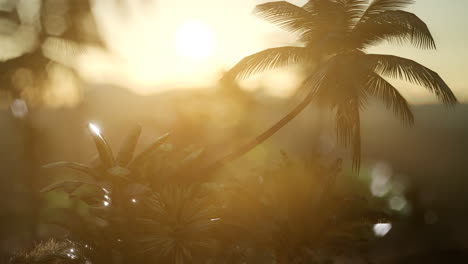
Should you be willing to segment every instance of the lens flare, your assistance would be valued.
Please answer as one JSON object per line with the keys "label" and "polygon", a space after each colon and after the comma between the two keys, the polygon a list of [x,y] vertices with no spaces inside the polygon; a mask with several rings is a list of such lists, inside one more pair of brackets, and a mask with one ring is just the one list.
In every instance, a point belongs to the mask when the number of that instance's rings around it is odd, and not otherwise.
{"label": "lens flare", "polygon": [[101,135],[101,131],[100,131],[99,127],[98,127],[94,124],[93,123],[89,123],[89,125],[88,126],[91,132],[97,135]]}

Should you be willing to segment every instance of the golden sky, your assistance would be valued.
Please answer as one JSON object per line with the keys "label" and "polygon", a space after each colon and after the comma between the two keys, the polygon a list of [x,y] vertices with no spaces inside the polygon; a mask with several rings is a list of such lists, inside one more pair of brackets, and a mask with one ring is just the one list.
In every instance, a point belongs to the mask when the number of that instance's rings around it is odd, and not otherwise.
{"label": "golden sky", "polygon": [[[82,67],[84,76],[95,82],[123,84],[130,87],[138,93],[151,93],[179,87],[188,88],[214,85],[221,72],[232,66],[243,57],[266,48],[285,45],[295,45],[294,36],[275,27],[255,17],[251,13],[255,5],[267,1],[245,0],[226,1],[214,0],[159,0],[154,2],[139,0],[125,0],[128,6],[124,12],[114,7],[115,0],[95,0],[95,13],[98,18],[99,28],[111,49],[111,53],[104,53],[98,50],[91,49],[80,59],[86,67]],[[438,44],[438,51],[422,51],[412,48],[383,45],[371,50],[375,52],[393,54],[413,59],[439,72],[460,99],[468,99],[468,85],[466,81],[468,69],[468,56],[466,43],[468,39],[468,23],[464,16],[468,6],[468,0],[419,0],[409,9],[427,22]],[[280,96],[287,95],[300,83],[300,79],[289,70],[279,70],[255,77],[244,86],[254,88],[260,86],[267,86],[272,94]],[[422,89],[410,85],[398,83],[403,94],[409,97],[410,101],[417,103],[432,102],[434,98]],[[300,6],[304,0],[289,1]]]}

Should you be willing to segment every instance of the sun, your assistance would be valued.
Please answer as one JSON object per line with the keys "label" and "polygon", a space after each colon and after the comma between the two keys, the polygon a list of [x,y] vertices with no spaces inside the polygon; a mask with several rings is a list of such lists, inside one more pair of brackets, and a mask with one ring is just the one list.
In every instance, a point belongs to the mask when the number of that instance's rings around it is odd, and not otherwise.
{"label": "sun", "polygon": [[214,33],[212,29],[206,24],[198,21],[187,21],[181,25],[178,29],[176,33],[176,48],[178,53],[184,57],[189,59],[196,60],[200,60],[208,58],[212,54],[214,47]]}

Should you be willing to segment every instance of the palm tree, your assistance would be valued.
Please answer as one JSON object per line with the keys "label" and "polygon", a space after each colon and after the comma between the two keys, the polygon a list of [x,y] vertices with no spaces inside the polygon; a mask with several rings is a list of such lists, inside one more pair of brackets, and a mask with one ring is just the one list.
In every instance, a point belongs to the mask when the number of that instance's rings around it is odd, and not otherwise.
{"label": "palm tree", "polygon": [[353,168],[358,172],[360,167],[361,150],[360,125],[360,113],[365,107],[370,97],[375,97],[383,101],[406,125],[414,124],[413,114],[408,103],[395,87],[383,77],[402,79],[421,86],[433,93],[446,105],[455,105],[458,101],[448,86],[437,73],[412,60],[396,56],[366,53],[367,48],[385,41],[401,43],[409,42],[419,49],[436,49],[435,42],[426,24],[414,14],[401,10],[414,2],[410,0],[374,0],[370,2],[366,0],[311,0],[301,7],[282,1],[265,3],[257,6],[254,12],[260,17],[291,32],[297,34],[302,46],[287,46],[268,49],[246,57],[233,67],[227,74],[228,78],[246,78],[254,74],[275,68],[300,63],[311,69],[301,88],[309,91],[304,99],[289,113],[265,132],[230,154],[210,165],[209,169],[217,169],[227,162],[239,157],[267,139],[293,119],[313,100],[330,108],[336,116],[337,141],[341,144],[352,147]]}

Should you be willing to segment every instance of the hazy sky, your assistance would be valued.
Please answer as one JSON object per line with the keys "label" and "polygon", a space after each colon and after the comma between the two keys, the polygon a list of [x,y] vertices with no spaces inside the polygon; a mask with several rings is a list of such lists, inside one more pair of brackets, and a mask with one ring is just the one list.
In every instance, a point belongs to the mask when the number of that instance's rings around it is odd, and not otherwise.
{"label": "hazy sky", "polygon": [[[91,78],[103,81],[113,80],[133,87],[136,92],[149,93],[176,86],[202,86],[214,84],[221,71],[230,67],[243,57],[269,47],[285,45],[294,45],[293,36],[252,16],[251,12],[256,4],[267,1],[245,0],[226,1],[214,0],[160,0],[148,5],[149,1],[127,0],[128,8],[124,15],[116,9],[112,8],[114,0],[97,0],[95,11],[99,18],[101,30],[105,35],[113,51],[118,57],[92,52],[83,61],[94,60],[93,64],[86,63],[88,69],[85,73]],[[460,99],[468,100],[468,44],[468,21],[465,17],[468,6],[468,0],[417,0],[410,10],[427,22],[436,40],[438,47],[438,51],[421,51],[413,48],[388,46],[384,45],[371,50],[375,52],[394,54],[413,59],[437,71],[453,89]],[[180,34],[184,26],[194,22],[199,23],[207,30],[212,48],[206,58],[186,58],[177,48],[181,45]],[[257,77],[248,84],[252,86],[265,85],[271,87],[273,92],[279,95],[285,94],[301,81],[287,73],[276,72]],[[433,97],[420,88],[398,83],[401,90],[412,102],[422,103],[433,101]],[[303,4],[305,0],[295,0],[293,4]],[[186,38],[182,36],[182,42],[192,42]],[[138,4],[146,1],[146,5]]]}

